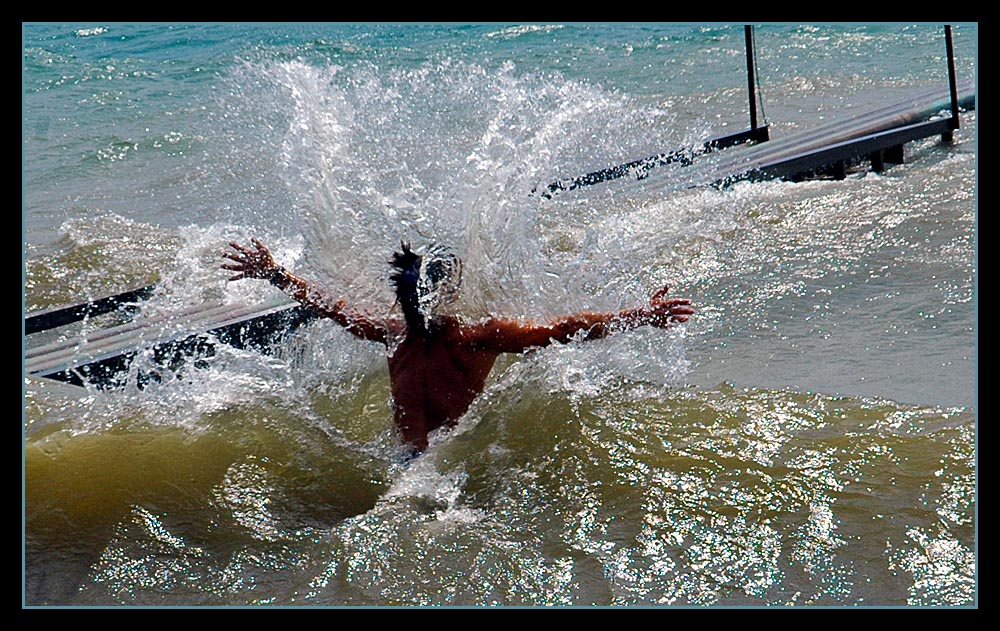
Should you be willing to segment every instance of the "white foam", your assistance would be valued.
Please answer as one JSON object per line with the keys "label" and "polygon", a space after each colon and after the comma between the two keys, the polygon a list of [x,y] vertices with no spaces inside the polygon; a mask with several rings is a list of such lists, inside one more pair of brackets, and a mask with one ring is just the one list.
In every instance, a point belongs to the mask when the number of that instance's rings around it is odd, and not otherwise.
{"label": "white foam", "polygon": [[79,37],[88,37],[102,34],[108,32],[108,27],[101,26],[87,29],[79,29],[74,32],[75,35]]}

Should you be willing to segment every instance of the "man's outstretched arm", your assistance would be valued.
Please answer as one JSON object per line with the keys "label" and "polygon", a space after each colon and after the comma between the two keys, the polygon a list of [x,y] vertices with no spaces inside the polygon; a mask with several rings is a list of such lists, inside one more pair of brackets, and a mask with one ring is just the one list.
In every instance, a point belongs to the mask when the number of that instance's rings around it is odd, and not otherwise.
{"label": "man's outstretched arm", "polygon": [[648,306],[608,313],[581,313],[562,317],[545,324],[527,323],[509,319],[495,318],[463,329],[463,336],[467,341],[501,352],[521,352],[529,348],[546,346],[554,342],[565,343],[584,331],[582,339],[589,340],[602,338],[614,332],[628,330],[647,325],[665,328],[687,321],[694,312],[689,299],[666,298],[669,287],[665,286],[653,295]]}
{"label": "man's outstretched arm", "polygon": [[332,319],[358,338],[385,343],[387,338],[385,324],[360,313],[347,309],[345,300],[340,300],[331,304],[316,285],[296,276],[277,263],[268,249],[260,240],[252,238],[253,249],[234,242],[229,243],[235,252],[225,251],[222,256],[234,262],[222,264],[221,268],[238,273],[230,277],[230,281],[248,278],[265,279],[317,314]]}

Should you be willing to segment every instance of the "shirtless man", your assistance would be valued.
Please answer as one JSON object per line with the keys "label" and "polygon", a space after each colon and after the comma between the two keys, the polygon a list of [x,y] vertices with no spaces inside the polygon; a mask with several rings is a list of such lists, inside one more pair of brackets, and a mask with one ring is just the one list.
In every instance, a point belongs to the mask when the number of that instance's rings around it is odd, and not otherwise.
{"label": "shirtless man", "polygon": [[582,313],[560,317],[544,325],[494,317],[473,323],[448,315],[433,315],[434,308],[457,292],[461,274],[461,260],[437,249],[418,256],[405,242],[389,263],[395,269],[390,278],[404,316],[377,317],[348,308],[344,300],[330,303],[314,284],[304,281],[276,263],[267,247],[257,239],[252,240],[253,248],[230,243],[234,251],[222,254],[233,262],[221,266],[236,273],[229,280],[248,278],[265,279],[316,313],[333,320],[357,337],[386,345],[396,426],[402,440],[418,454],[428,447],[428,434],[439,427],[455,425],[481,391],[500,353],[518,353],[555,342],[566,343],[582,332],[582,340],[598,339],[615,332],[648,325],[664,328],[686,321],[694,311],[687,299],[666,298],[668,286],[654,293],[648,306],[608,313]]}

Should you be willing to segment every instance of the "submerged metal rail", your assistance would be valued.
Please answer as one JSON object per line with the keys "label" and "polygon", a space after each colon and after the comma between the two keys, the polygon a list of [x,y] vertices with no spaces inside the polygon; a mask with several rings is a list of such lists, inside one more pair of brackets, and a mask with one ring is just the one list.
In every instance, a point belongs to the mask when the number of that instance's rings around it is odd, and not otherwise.
{"label": "submerged metal rail", "polygon": [[[139,385],[158,379],[162,370],[175,371],[190,362],[196,363],[215,354],[216,344],[221,343],[238,348],[251,348],[268,353],[272,344],[285,334],[317,316],[283,297],[260,305],[228,305],[219,303],[195,305],[181,311],[139,317],[120,324],[95,330],[27,348],[24,357],[24,370],[27,375],[58,380],[81,386],[89,383],[101,387],[115,387],[123,384],[133,361],[141,353],[149,354],[150,366],[137,376]],[[119,296],[129,296],[138,291],[144,295],[150,293],[149,287],[95,301],[105,305],[118,302]],[[68,313],[86,311],[93,302],[60,310]],[[41,330],[36,314],[25,319],[36,318],[33,330],[38,332],[64,325],[59,323]]]}
{"label": "submerged metal rail", "polygon": [[581,176],[561,179],[548,184],[540,193],[537,187],[532,189],[531,194],[538,194],[549,200],[554,194],[571,190],[632,175],[638,180],[644,179],[654,167],[677,163],[681,166],[689,166],[697,156],[746,143],[761,143],[769,140],[769,128],[767,124],[758,125],[757,103],[760,98],[759,91],[755,86],[756,69],[753,40],[753,26],[745,25],[744,30],[745,38],[748,97],[748,109],[750,121],[750,128],[742,131],[710,139],[695,147],[686,147],[588,173]]}
{"label": "submerged metal rail", "polygon": [[620,165],[592,172],[581,176],[559,180],[548,184],[540,194],[536,187],[531,193],[537,193],[548,200],[556,193],[571,191],[581,187],[630,176],[638,180],[644,179],[656,167],[677,163],[682,166],[690,166],[694,161],[695,157],[740,144],[751,142],[763,142],[768,140],[768,126],[762,126],[709,140],[696,148],[684,148],[633,161]]}
{"label": "submerged metal rail", "polygon": [[[868,110],[844,120],[834,120],[779,140],[770,138],[769,126],[757,124],[757,101],[760,95],[754,85],[755,67],[752,28],[748,25],[745,30],[750,128],[738,133],[709,140],[697,147],[686,147],[550,183],[540,193],[537,188],[531,191],[549,199],[555,194],[631,175],[640,180],[646,178],[654,167],[676,164],[683,167],[693,164],[696,157],[729,147],[751,143],[751,148],[739,151],[731,158],[717,164],[710,184],[719,187],[738,181],[783,178],[797,181],[817,174],[828,174],[838,178],[845,177],[849,165],[869,159],[874,171],[882,171],[886,164],[902,163],[904,143],[937,135],[945,142],[953,142],[953,132],[960,127],[960,109],[975,109],[974,84],[970,81],[963,82],[960,89],[955,72],[951,25],[944,26],[948,75],[948,88],[936,87],[914,97],[885,107]],[[928,120],[943,110],[951,110],[950,118]]]}
{"label": "submerged metal rail", "polygon": [[68,307],[48,310],[32,314],[24,319],[24,334],[31,334],[47,330],[123,309],[129,309],[138,301],[147,299],[153,294],[155,284],[143,287],[82,304]]}

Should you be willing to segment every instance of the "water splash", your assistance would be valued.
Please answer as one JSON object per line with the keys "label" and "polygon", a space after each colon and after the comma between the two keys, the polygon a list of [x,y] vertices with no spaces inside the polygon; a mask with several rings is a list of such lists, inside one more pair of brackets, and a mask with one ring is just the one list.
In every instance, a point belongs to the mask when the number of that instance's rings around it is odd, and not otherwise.
{"label": "water splash", "polygon": [[[469,274],[457,310],[471,315],[500,312],[525,317],[551,316],[566,307],[595,302],[578,290],[621,282],[598,268],[605,260],[591,246],[605,226],[587,224],[609,214],[622,215],[613,198],[596,196],[594,208],[582,208],[577,200],[546,202],[529,194],[533,187],[560,172],[572,172],[587,154],[596,165],[619,159],[608,154],[629,151],[629,144],[649,143],[648,130],[664,114],[630,106],[625,96],[561,78],[522,73],[510,62],[495,70],[446,58],[414,69],[386,71],[364,62],[349,67],[311,65],[298,61],[257,65],[246,69],[264,89],[260,98],[274,101],[272,108],[285,113],[280,143],[280,171],[293,200],[294,224],[305,239],[304,262],[309,272],[353,302],[369,305],[392,305],[386,282],[386,258],[401,238],[418,245],[447,244],[463,258]],[[580,212],[587,214],[583,233],[566,233],[565,226],[579,224]],[[623,297],[619,292],[597,302],[612,304]],[[634,261],[629,275],[634,278],[642,261]],[[615,242],[612,231],[601,242]]]}

